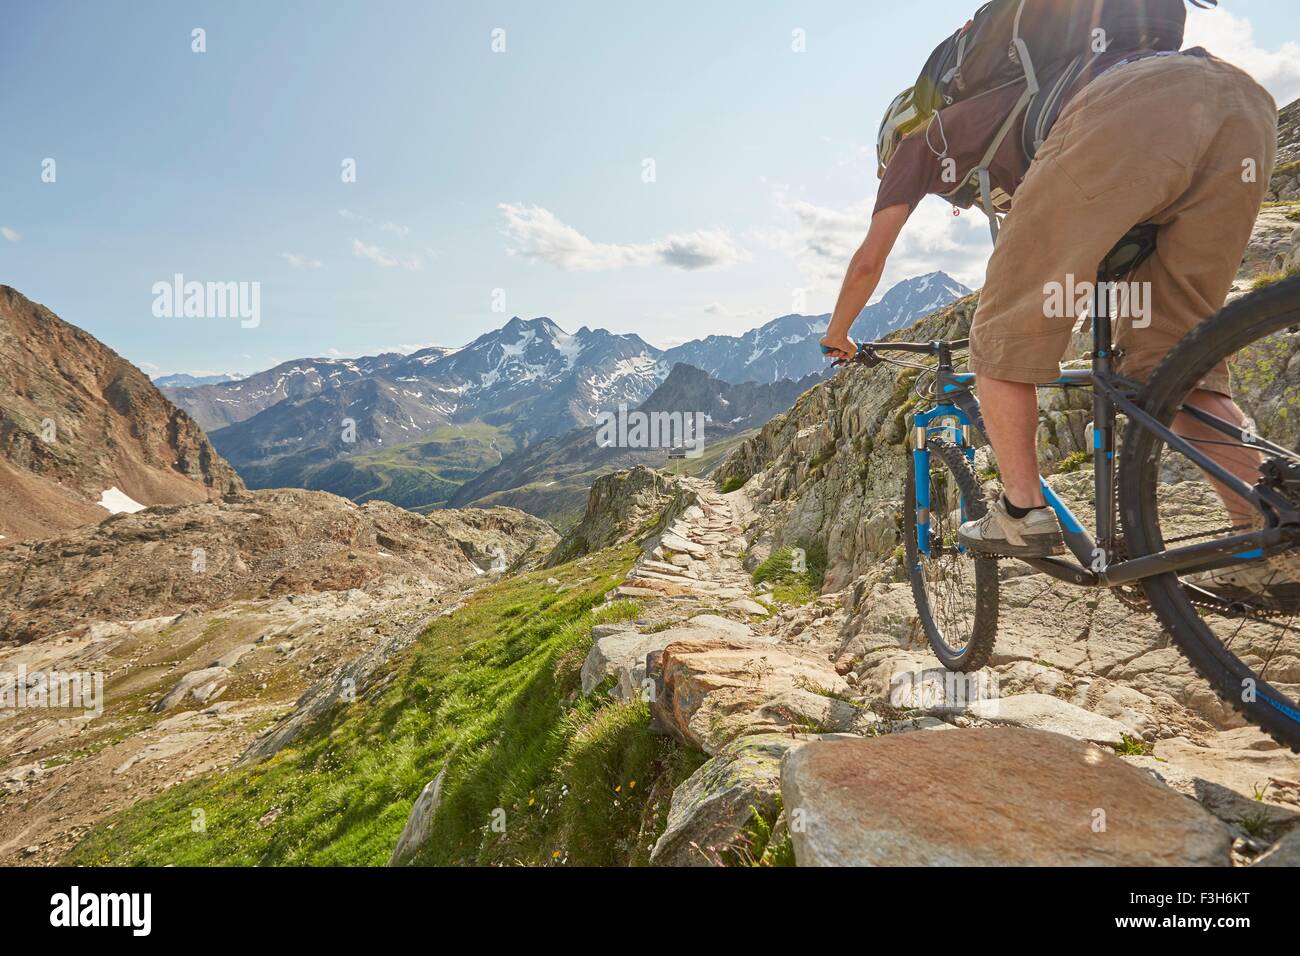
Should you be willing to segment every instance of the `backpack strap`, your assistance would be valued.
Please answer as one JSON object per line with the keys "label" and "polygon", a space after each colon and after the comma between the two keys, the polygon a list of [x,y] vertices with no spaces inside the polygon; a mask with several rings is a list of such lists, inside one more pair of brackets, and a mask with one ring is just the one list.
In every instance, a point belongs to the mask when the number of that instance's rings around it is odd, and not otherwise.
{"label": "backpack strap", "polygon": [[979,183],[981,207],[989,219],[991,236],[995,246],[999,237],[1000,222],[992,196],[990,169],[993,160],[1017,121],[1025,112],[1029,104],[1039,93],[1038,78],[1027,46],[1020,34],[1020,22],[1027,0],[1021,0],[1014,20],[1012,45],[1016,52],[1025,75],[1026,89],[999,129],[982,158],[976,171]]}

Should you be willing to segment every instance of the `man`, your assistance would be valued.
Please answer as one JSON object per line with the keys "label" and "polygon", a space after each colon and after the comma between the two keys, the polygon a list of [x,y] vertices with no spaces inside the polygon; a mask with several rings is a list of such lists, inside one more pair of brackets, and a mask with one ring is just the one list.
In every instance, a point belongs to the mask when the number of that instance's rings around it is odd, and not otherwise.
{"label": "man", "polygon": [[[1142,381],[1181,336],[1222,307],[1241,261],[1275,163],[1277,111],[1271,96],[1243,72],[1199,49],[1179,53],[1156,40],[1100,54],[1081,77],[1031,164],[1024,161],[1018,134],[1008,137],[989,166],[994,188],[1014,198],[992,255],[972,328],[970,365],[1003,484],[1003,494],[984,519],[961,526],[961,542],[984,553],[1041,557],[1063,551],[1061,530],[1041,491],[1036,450],[1038,415],[1036,386],[1056,380],[1075,317],[1049,317],[1045,297],[1053,284],[1092,282],[1102,259],[1134,225],[1159,224],[1158,249],[1130,278],[1151,288],[1151,327],[1136,329],[1121,318],[1116,335],[1120,374]],[[1023,88],[1009,87],[943,108],[929,124],[901,141],[883,175],[868,235],[850,262],[824,344],[835,357],[850,359],[857,349],[847,336],[853,321],[875,291],[891,249],[913,209],[926,194],[951,191],[951,169],[988,150],[999,115],[1010,115]],[[1227,369],[1214,370],[1187,401],[1221,418],[1244,425],[1246,417],[1232,400]],[[1223,464],[1252,483],[1257,475],[1253,455],[1218,452]],[[1188,438],[1213,437],[1214,433],[1188,416],[1180,416],[1173,428]],[[1259,515],[1235,495],[1224,502],[1238,523],[1254,524]]]}

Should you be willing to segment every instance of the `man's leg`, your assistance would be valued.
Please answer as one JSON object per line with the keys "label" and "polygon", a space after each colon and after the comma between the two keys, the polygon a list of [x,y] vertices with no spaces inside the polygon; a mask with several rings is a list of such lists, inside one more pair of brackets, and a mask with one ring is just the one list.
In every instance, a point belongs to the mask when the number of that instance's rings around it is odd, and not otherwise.
{"label": "man's leg", "polygon": [[1066,107],[1032,164],[1017,193],[991,259],[978,310],[972,322],[970,368],[976,375],[986,428],[1005,482],[1007,500],[990,509],[988,522],[964,525],[959,537],[970,548],[1019,557],[1030,552],[1004,549],[998,539],[1027,538],[1019,523],[1028,522],[1038,531],[1037,542],[1047,544],[1049,522],[1059,542],[1060,529],[1052,512],[1042,507],[1036,458],[1037,405],[1032,385],[1054,382],[1070,339],[1080,297],[1077,290],[1095,281],[1100,262],[1129,229],[1160,213],[1186,191],[1201,136],[1190,129],[1184,112],[1166,108],[1169,92],[1189,76],[1200,86],[1200,68],[1173,57],[1135,63],[1099,80]]}
{"label": "man's leg", "polygon": [[995,454],[1006,497],[1011,504],[1021,509],[1043,507],[1046,503],[1042,493],[1037,455],[1037,431],[1039,420],[1037,390],[1034,385],[981,376],[976,383],[987,434]]}
{"label": "man's leg", "polygon": [[[1189,440],[1202,442],[1200,446],[1208,456],[1249,485],[1254,485],[1259,479],[1260,453],[1241,445],[1227,444],[1223,433],[1187,414],[1180,413],[1173,422],[1173,432]],[[1189,395],[1185,403],[1209,413],[1240,428],[1245,428],[1247,417],[1231,398],[1216,392],[1199,389]],[[1253,528],[1260,522],[1261,516],[1258,509],[1207,475],[1207,479],[1218,493],[1235,526]]]}

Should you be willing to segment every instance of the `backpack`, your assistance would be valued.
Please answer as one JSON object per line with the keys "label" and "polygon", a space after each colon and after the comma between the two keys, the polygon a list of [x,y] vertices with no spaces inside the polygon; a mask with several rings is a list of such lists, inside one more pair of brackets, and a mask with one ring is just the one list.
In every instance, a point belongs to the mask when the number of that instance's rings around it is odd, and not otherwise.
{"label": "backpack", "polygon": [[[942,108],[1023,81],[1025,92],[998,129],[977,168],[959,172],[956,187],[942,197],[959,208],[969,208],[978,201],[989,219],[994,242],[998,234],[998,214],[1007,210],[1010,198],[991,189],[988,167],[1021,116],[1025,117],[1020,145],[1026,159],[1031,162],[1063,107],[1065,95],[1099,53],[1129,50],[1177,51],[1182,45],[1186,16],[1184,0],[991,0],[980,7],[971,20],[934,49],[913,86],[894,99],[886,113],[878,139],[879,173],[882,177],[899,140],[930,122]],[[1200,9],[1217,7],[1217,0],[1186,0]]]}

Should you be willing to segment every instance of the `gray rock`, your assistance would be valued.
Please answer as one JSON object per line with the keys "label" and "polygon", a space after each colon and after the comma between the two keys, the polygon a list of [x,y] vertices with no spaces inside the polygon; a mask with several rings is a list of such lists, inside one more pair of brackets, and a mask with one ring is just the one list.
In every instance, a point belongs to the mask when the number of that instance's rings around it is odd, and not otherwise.
{"label": "gray rock", "polygon": [[407,864],[426,843],[430,834],[433,821],[441,802],[443,786],[447,771],[445,766],[423,789],[414,804],[387,866],[401,866]]}
{"label": "gray rock", "polygon": [[1118,721],[1089,711],[1046,694],[1025,694],[977,701],[966,710],[967,715],[994,723],[1045,731],[1106,745],[1117,745],[1123,742],[1123,735],[1133,733]]}
{"label": "gray rock", "polygon": [[200,703],[214,699],[224,691],[230,674],[229,668],[222,666],[214,666],[190,672],[182,677],[164,697],[154,705],[153,712],[164,712],[178,706],[190,698]]}
{"label": "gray rock", "polygon": [[1256,861],[1255,866],[1280,867],[1300,867],[1300,827],[1292,830]]}
{"label": "gray rock", "polygon": [[740,611],[743,613],[762,617],[766,617],[770,612],[768,608],[757,602],[747,598],[736,599],[724,605],[728,608]]}
{"label": "gray rock", "polygon": [[722,866],[722,855],[743,845],[746,830],[752,825],[755,810],[770,820],[779,808],[781,759],[792,747],[802,742],[788,735],[764,734],[740,738],[730,743],[681,784],[673,793],[666,829],[651,853],[651,864],[663,866]]}

